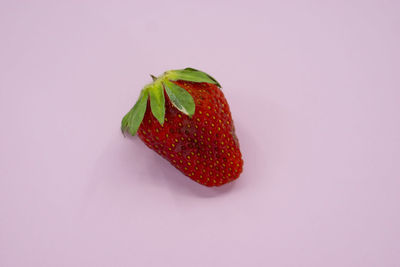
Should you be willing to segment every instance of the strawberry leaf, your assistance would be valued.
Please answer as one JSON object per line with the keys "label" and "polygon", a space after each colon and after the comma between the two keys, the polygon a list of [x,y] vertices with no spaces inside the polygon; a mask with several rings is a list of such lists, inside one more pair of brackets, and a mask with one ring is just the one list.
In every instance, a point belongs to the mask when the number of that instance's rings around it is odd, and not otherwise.
{"label": "strawberry leaf", "polygon": [[195,82],[203,82],[208,83],[215,84],[219,87],[221,87],[221,85],[212,77],[206,73],[192,68],[186,68],[184,69],[171,71],[168,76],[169,80],[175,81],[177,80],[181,80]]}
{"label": "strawberry leaf", "polygon": [[184,89],[170,81],[169,82],[168,80],[163,83],[168,96],[174,106],[179,110],[185,114],[191,117],[194,114],[195,110],[195,104],[192,96]]}
{"label": "strawberry leaf", "polygon": [[151,110],[154,116],[159,122],[162,126],[164,122],[165,112],[165,103],[164,90],[161,83],[157,83],[151,88],[149,88],[150,102]]}
{"label": "strawberry leaf", "polygon": [[141,93],[139,98],[131,110],[123,117],[121,125],[121,129],[123,133],[127,131],[133,136],[136,134],[139,127],[143,119],[146,109],[147,105],[148,93],[148,91],[144,89],[141,92]]}
{"label": "strawberry leaf", "polygon": [[188,71],[192,71],[195,72],[195,71],[204,73],[205,74],[211,79],[214,81],[214,85],[215,84],[219,87],[221,88],[221,86],[216,79],[215,79],[210,75],[206,73],[196,69],[192,68],[185,68],[184,70]]}

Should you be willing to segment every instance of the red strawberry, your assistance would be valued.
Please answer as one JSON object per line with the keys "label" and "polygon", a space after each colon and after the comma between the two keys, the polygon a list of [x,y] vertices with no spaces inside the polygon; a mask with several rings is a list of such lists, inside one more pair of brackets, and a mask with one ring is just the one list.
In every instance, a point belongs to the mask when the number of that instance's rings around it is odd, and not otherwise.
{"label": "red strawberry", "polygon": [[[208,186],[218,186],[237,179],[242,171],[243,162],[231,115],[228,104],[216,80],[204,72],[190,68],[168,71],[157,78],[152,75],[154,82],[145,86],[140,95],[139,99],[135,105],[125,116],[122,121],[122,131],[129,131],[133,136],[138,132],[139,138],[150,148],[166,159],[187,176],[198,183]],[[168,97],[165,99],[165,91]]]}

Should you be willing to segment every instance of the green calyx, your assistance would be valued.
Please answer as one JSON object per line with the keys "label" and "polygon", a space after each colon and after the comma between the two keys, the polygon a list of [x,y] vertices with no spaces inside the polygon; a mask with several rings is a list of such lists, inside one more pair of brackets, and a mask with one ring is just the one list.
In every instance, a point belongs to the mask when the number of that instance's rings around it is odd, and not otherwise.
{"label": "green calyx", "polygon": [[122,132],[128,131],[131,135],[135,135],[143,119],[147,106],[148,99],[150,99],[150,105],[152,113],[161,125],[164,125],[165,111],[165,100],[164,91],[166,92],[173,105],[180,111],[190,117],[195,113],[195,104],[191,95],[183,88],[172,82],[180,80],[185,81],[214,84],[221,88],[219,83],[214,78],[202,71],[191,68],[187,68],[179,70],[171,70],[158,77],[151,75],[153,82],[147,85],[143,88],[137,101],[133,108],[122,118],[121,128]]}

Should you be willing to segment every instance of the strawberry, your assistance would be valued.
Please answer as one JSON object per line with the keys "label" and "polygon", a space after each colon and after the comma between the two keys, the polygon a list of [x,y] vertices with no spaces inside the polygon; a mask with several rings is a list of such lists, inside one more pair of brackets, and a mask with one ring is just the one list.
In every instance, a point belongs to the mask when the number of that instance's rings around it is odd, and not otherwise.
{"label": "strawberry", "polygon": [[147,146],[166,159],[174,166],[191,179],[205,186],[219,186],[237,179],[242,171],[243,162],[230,111],[229,106],[220,88],[220,84],[208,74],[192,68],[168,71],[159,77],[152,76],[154,82],[145,86],[142,90],[139,98],[134,106],[123,118],[121,128],[123,132],[127,131],[134,136],[137,132],[139,137]]}

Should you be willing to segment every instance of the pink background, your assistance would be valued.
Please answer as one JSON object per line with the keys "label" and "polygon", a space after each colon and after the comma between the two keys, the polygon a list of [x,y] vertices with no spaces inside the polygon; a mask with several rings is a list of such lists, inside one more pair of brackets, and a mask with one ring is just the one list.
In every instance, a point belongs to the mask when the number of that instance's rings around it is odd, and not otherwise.
{"label": "pink background", "polygon": [[[400,266],[400,1],[133,1],[21,1],[1,0],[0,7],[0,267],[52,266],[213,266],[396,267]],[[134,103],[143,85],[150,81],[149,74],[159,75],[165,70],[189,66],[207,71],[219,80],[231,106],[245,162],[244,172],[238,182],[216,189],[206,188],[193,183],[135,138],[123,138],[119,130],[121,118]]]}

